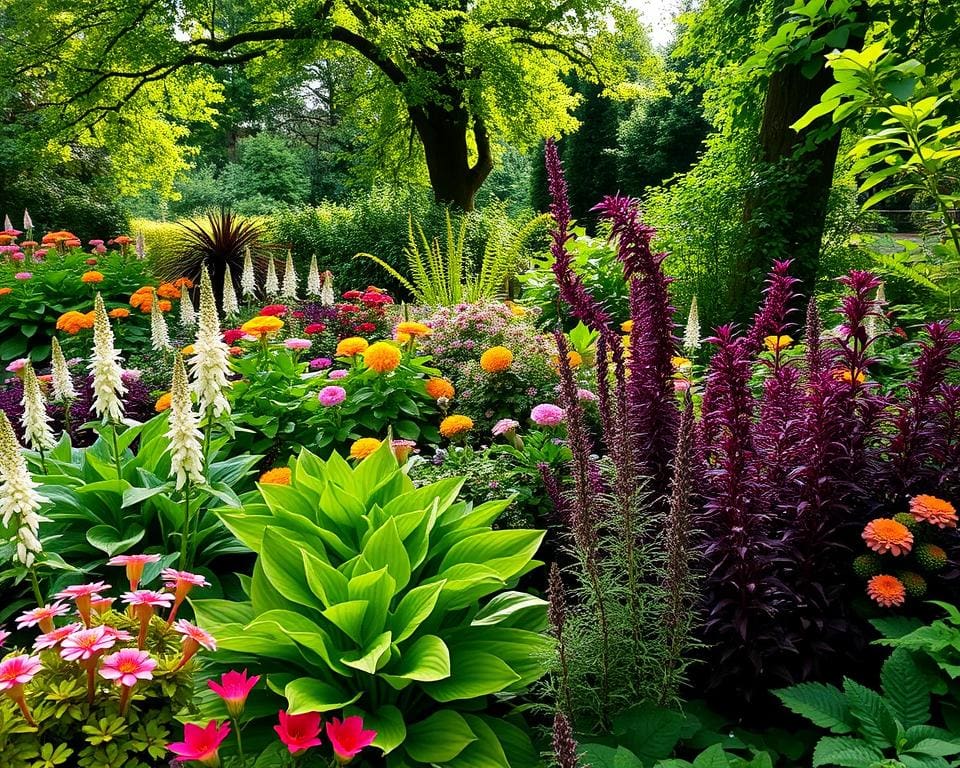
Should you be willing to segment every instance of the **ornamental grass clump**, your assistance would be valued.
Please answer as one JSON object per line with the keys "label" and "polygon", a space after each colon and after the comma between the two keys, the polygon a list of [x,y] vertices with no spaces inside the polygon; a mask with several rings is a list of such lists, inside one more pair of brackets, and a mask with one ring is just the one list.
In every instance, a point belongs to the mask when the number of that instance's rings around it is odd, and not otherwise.
{"label": "ornamental grass clump", "polygon": [[335,453],[325,462],[305,450],[291,463],[291,485],[260,485],[261,499],[249,500],[242,510],[221,510],[221,520],[257,555],[249,601],[195,600],[198,621],[214,633],[224,660],[255,657],[268,685],[286,697],[288,716],[344,710],[363,718],[364,728],[377,732],[371,745],[399,764],[411,766],[535,765],[538,759],[512,703],[544,674],[554,642],[545,634],[546,602],[516,589],[519,578],[540,564],[533,559],[543,537],[543,531],[490,529],[510,500],[472,507],[456,500],[464,479],[455,477],[415,489],[386,441],[353,467]]}

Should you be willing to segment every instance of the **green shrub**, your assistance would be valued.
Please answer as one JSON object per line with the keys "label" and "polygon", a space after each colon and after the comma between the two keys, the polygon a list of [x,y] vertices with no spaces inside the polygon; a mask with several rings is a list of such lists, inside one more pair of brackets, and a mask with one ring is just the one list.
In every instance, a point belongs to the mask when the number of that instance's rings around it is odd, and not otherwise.
{"label": "green shrub", "polygon": [[[290,713],[339,710],[362,716],[367,727],[379,732],[374,745],[391,754],[390,765],[497,766],[537,766],[540,758],[523,729],[504,716],[505,705],[545,673],[553,642],[545,634],[546,602],[514,589],[520,577],[540,564],[532,559],[544,535],[538,530],[493,531],[490,527],[510,501],[498,501],[471,508],[456,499],[464,480],[454,477],[416,490],[387,444],[352,468],[336,453],[326,463],[305,450],[293,463],[291,485],[260,485],[260,494],[247,497],[242,510],[222,510],[222,522],[258,555],[247,602],[195,601],[198,622],[215,634],[221,652],[266,674],[270,688],[285,695]],[[500,699],[496,717],[488,711],[493,695]]]}
{"label": "green shrub", "polygon": [[131,223],[131,232],[135,234],[142,233],[144,237],[146,256],[151,263],[164,263],[176,257],[179,244],[183,237],[183,230],[174,222],[160,222],[147,219],[133,219]]}

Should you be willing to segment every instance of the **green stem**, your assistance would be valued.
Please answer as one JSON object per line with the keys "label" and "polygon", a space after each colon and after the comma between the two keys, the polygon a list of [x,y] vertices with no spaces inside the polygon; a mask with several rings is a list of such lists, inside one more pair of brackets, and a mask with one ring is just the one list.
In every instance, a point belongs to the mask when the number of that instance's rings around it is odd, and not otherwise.
{"label": "green stem", "polygon": [[47,473],[47,468],[46,464],[44,451],[42,447],[39,447],[38,450],[40,461],[41,469],[44,475],[48,474]]}
{"label": "green stem", "polygon": [[117,472],[118,480],[122,480],[122,474],[121,461],[117,429],[117,425],[113,424],[111,426],[112,439],[114,451],[114,456]]}
{"label": "green stem", "polygon": [[39,608],[45,605],[45,604],[36,573],[35,565],[30,567],[29,572],[32,587],[35,599]]}
{"label": "green stem", "polygon": [[180,570],[186,569],[190,528],[190,496],[191,484],[189,476],[185,485],[184,496],[184,521],[181,545]]}
{"label": "green stem", "polygon": [[238,754],[240,762],[240,766],[245,767],[246,763],[242,744],[241,729],[239,723],[235,717],[231,717],[235,732],[238,750]]}

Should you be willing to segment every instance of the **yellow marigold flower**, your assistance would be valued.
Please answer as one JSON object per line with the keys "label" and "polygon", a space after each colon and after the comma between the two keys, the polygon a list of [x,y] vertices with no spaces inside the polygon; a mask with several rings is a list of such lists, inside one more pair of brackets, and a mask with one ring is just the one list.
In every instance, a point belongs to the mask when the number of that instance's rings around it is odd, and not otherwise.
{"label": "yellow marigold flower", "polygon": [[169,409],[171,405],[172,394],[170,392],[166,392],[157,399],[155,403],[155,411],[159,413]]}
{"label": "yellow marigold flower", "polygon": [[291,481],[292,473],[290,468],[286,467],[280,467],[267,470],[260,476],[259,481],[262,484],[290,485]]}
{"label": "yellow marigold flower", "polygon": [[377,450],[381,446],[381,441],[375,438],[368,437],[358,439],[351,445],[350,452],[350,456],[355,459],[362,460]]}
{"label": "yellow marigold flower", "polygon": [[433,329],[423,323],[410,321],[399,322],[396,328],[396,334],[405,334],[409,337],[425,336],[433,333]]}
{"label": "yellow marigold flower", "polygon": [[343,357],[352,357],[363,352],[368,348],[369,344],[367,340],[361,337],[348,337],[339,342],[336,349],[336,355]]}
{"label": "yellow marigold flower", "polygon": [[632,332],[633,328],[633,320],[628,320],[621,323],[620,327],[623,332],[628,334]]}
{"label": "yellow marigold flower", "polygon": [[684,357],[678,356],[674,356],[671,358],[671,362],[674,368],[680,370],[692,367],[692,363],[690,359]]}
{"label": "yellow marigold flower", "polygon": [[241,327],[245,334],[260,338],[271,335],[279,331],[284,325],[283,321],[274,316],[257,316],[246,322]]}
{"label": "yellow marigold flower", "polygon": [[867,595],[882,607],[894,607],[902,605],[906,598],[906,589],[904,584],[895,576],[881,574],[873,577],[867,582]]}
{"label": "yellow marigold flower", "polygon": [[515,317],[521,318],[526,316],[527,310],[523,307],[514,303],[510,303],[509,307],[512,314]]}
{"label": "yellow marigold flower", "polygon": [[401,344],[405,344],[409,342],[412,337],[408,334],[397,331],[394,335],[394,340]]}
{"label": "yellow marigold flower", "polygon": [[192,356],[195,352],[194,346],[195,345],[191,344],[186,346],[181,350],[181,354],[185,357]]}
{"label": "yellow marigold flower", "polygon": [[485,351],[481,356],[480,361],[480,365],[483,370],[488,373],[493,374],[505,371],[510,367],[513,361],[513,353],[505,347],[501,346],[495,346]]}
{"label": "yellow marigold flower", "polygon": [[788,335],[781,335],[779,336],[772,335],[764,337],[764,343],[768,350],[773,353],[787,348],[794,343],[794,339]]}
{"label": "yellow marigold flower", "polygon": [[82,330],[92,328],[93,322],[86,314],[75,311],[68,311],[60,316],[56,323],[56,329],[66,332],[71,335],[75,335]]}
{"label": "yellow marigold flower", "polygon": [[942,528],[957,528],[958,516],[954,505],[947,501],[931,495],[917,495],[910,499],[910,512],[915,520],[919,522],[925,522]]}
{"label": "yellow marigold flower", "polygon": [[870,549],[880,554],[890,553],[895,556],[910,553],[914,539],[913,535],[905,525],[891,518],[878,518],[869,522],[862,533],[862,537]]}
{"label": "yellow marigold flower", "polygon": [[83,273],[80,279],[84,283],[98,283],[104,281],[104,275],[98,271],[88,271]]}
{"label": "yellow marigold flower", "polygon": [[178,299],[180,296],[180,289],[175,286],[171,283],[162,283],[156,290],[156,294],[162,298],[173,299]]}
{"label": "yellow marigold flower", "polygon": [[425,387],[427,394],[434,399],[444,398],[451,399],[455,396],[455,390],[453,386],[448,380],[441,378],[432,378],[426,381]]}
{"label": "yellow marigold flower", "polygon": [[387,342],[381,341],[373,344],[366,348],[363,353],[363,359],[366,367],[378,373],[386,373],[395,370],[400,364],[402,357],[400,350],[394,345]]}
{"label": "yellow marigold flower", "polygon": [[119,307],[113,309],[109,311],[109,317],[116,319],[121,318],[125,318],[130,316],[130,311],[123,307]]}
{"label": "yellow marigold flower", "polygon": [[440,425],[439,430],[443,437],[450,438],[464,434],[472,429],[474,425],[473,420],[469,417],[464,415],[454,414],[444,418]]}

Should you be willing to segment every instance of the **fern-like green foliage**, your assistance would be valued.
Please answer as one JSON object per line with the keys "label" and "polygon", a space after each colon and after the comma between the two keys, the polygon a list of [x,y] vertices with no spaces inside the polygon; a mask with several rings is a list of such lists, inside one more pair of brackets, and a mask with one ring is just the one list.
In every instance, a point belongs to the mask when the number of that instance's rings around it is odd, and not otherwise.
{"label": "fern-like green foliage", "polygon": [[359,253],[355,256],[373,260],[411,292],[416,303],[427,306],[451,306],[462,302],[477,303],[504,295],[531,241],[544,232],[549,225],[550,217],[544,214],[532,218],[515,232],[495,231],[489,235],[478,265],[474,265],[465,245],[469,218],[463,216],[456,227],[448,210],[446,216],[445,244],[442,246],[439,238],[429,239],[421,226],[409,221],[409,240],[405,253],[409,273],[405,275],[382,259],[370,253]]}

